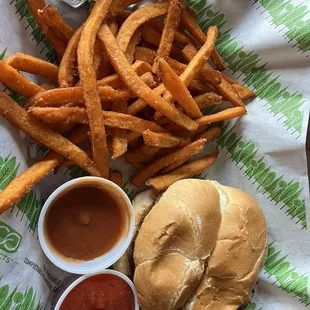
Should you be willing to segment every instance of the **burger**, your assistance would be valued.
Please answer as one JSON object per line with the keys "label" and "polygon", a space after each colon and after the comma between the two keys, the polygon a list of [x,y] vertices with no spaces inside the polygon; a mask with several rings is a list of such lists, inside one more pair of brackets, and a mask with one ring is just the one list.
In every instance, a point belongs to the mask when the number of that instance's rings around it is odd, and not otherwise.
{"label": "burger", "polygon": [[159,198],[152,190],[148,190],[136,196],[133,202],[135,213],[136,236],[134,242],[122,258],[118,261],[114,267],[127,275],[132,276],[137,289],[140,307],[144,310],[230,310],[237,309],[249,302],[252,290],[257,280],[260,271],[264,263],[267,252],[267,231],[265,219],[261,210],[256,201],[248,194],[238,189],[221,185],[215,181],[188,179],[174,183]]}

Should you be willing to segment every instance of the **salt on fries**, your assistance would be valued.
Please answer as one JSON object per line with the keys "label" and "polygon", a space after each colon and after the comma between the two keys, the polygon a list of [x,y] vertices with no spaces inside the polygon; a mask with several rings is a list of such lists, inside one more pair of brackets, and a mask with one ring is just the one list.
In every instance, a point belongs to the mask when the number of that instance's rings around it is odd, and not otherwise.
{"label": "salt on fries", "polygon": [[[122,173],[108,170],[108,152],[112,153],[112,159],[121,158],[138,170],[130,181],[137,186],[146,184],[158,191],[163,191],[175,181],[197,175],[209,167],[217,159],[218,149],[189,163],[193,156],[202,152],[206,143],[213,142],[221,133],[221,128],[216,123],[247,114],[243,101],[256,96],[253,92],[221,71],[225,67],[215,48],[217,33],[216,26],[209,27],[205,35],[195,21],[195,13],[185,6],[185,0],[173,0],[145,5],[133,12],[125,10],[128,5],[140,2],[136,0],[98,0],[86,21],[76,30],[70,27],[54,7],[46,4],[44,0],[27,0],[30,10],[44,33],[54,47],[59,61],[59,66],[23,53],[13,54],[0,63],[0,82],[10,89],[25,97],[27,101],[22,108],[5,94],[0,92],[0,114],[26,133],[39,145],[44,145],[50,149],[41,159],[10,182],[0,194],[0,214],[15,204],[35,185],[50,172],[56,173],[61,169],[70,165],[77,165],[92,175],[109,178],[121,187],[123,180]],[[51,84],[37,84],[22,75],[19,71],[49,79]],[[234,107],[223,109],[220,105],[225,100],[230,101]],[[78,147],[82,142],[91,144],[84,150]],[[215,110],[209,115],[204,115],[210,106]],[[216,69],[209,64],[210,57]]]}

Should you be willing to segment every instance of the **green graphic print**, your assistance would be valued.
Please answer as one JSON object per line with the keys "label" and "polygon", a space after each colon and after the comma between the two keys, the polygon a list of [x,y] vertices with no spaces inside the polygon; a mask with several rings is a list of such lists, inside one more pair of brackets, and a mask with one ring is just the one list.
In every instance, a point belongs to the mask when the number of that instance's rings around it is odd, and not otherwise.
{"label": "green graphic print", "polygon": [[268,106],[268,112],[272,114],[287,130],[290,130],[291,134],[296,134],[298,138],[302,131],[302,122],[304,113],[301,109],[305,101],[303,95],[296,91],[292,93],[288,91],[288,85],[283,86],[279,81],[279,76],[275,76],[273,71],[266,69],[267,63],[260,64],[262,60],[254,51],[246,52],[244,46],[240,46],[234,37],[230,33],[231,29],[226,31],[221,31],[227,21],[224,14],[219,11],[216,12],[212,11],[212,5],[207,6],[205,0],[189,0],[189,4],[197,13],[197,19],[203,30],[212,25],[217,25],[220,30],[217,42],[217,48],[228,68],[230,72],[238,78],[243,77],[243,83],[254,90],[260,100],[258,102],[264,100]]}
{"label": "green graphic print", "polygon": [[257,183],[257,189],[264,189],[263,195],[268,195],[268,200],[275,202],[275,205],[280,205],[280,209],[285,209],[286,215],[293,219],[297,218],[296,224],[300,222],[303,228],[307,228],[305,199],[300,198],[303,190],[300,186],[300,183],[294,180],[286,181],[283,175],[277,175],[277,173],[273,171],[271,166],[268,166],[264,160],[264,156],[259,156],[257,147],[250,141],[246,142],[242,140],[242,137],[238,137],[234,127],[228,129],[229,123],[226,123],[222,128],[223,133],[218,140],[218,143],[221,148],[225,147],[230,156],[231,160],[240,166],[240,170],[243,170],[244,175],[248,177],[249,180],[251,180],[253,185]]}
{"label": "green graphic print", "polygon": [[19,247],[21,243],[22,237],[17,231],[10,226],[8,225],[4,222],[0,220],[0,250],[2,250],[8,253],[12,254],[17,252]]}
{"label": "green graphic print", "polygon": [[43,47],[41,51],[39,51],[45,55],[45,60],[52,62],[56,62],[57,61],[57,57],[55,52],[54,49],[50,43],[46,38],[40,29],[29,8],[27,2],[27,0],[10,0],[10,4],[15,6],[16,10],[16,14],[20,14],[20,21],[24,18],[26,18],[28,25],[25,30],[27,30],[30,26],[31,31],[30,36],[32,40],[32,41],[36,42],[37,47],[41,42]]}
{"label": "green graphic print", "polygon": [[299,302],[307,306],[310,304],[310,299],[308,293],[308,276],[304,274],[300,274],[296,271],[297,267],[292,266],[287,259],[288,255],[283,255],[281,251],[277,251],[274,246],[274,242],[268,245],[268,253],[265,264],[265,272],[269,277],[273,277],[275,279],[274,284],[282,290],[297,297]]}
{"label": "green graphic print", "polygon": [[8,310],[12,309],[17,310],[40,310],[44,308],[44,305],[39,298],[33,288],[28,288],[24,291],[19,291],[19,285],[17,284],[11,292],[9,285],[5,284],[5,285],[1,284],[1,278],[0,281],[0,310]]}
{"label": "green graphic print", "polygon": [[[20,210],[22,213],[19,220],[23,220],[24,216],[26,216],[28,223],[28,229],[34,232],[37,227],[39,216],[41,210],[43,205],[43,201],[37,199],[33,191],[27,193],[15,207],[17,210],[17,216]],[[16,157],[9,155],[5,158],[0,157],[0,190],[3,190],[9,183],[17,174],[19,166],[16,162]]]}
{"label": "green graphic print", "polygon": [[[303,53],[310,51],[310,20],[305,16],[309,15],[309,10],[307,6],[303,4],[294,4],[294,2],[290,0],[250,0],[253,1],[253,5],[259,4],[258,10],[260,10],[262,14],[267,11],[270,17],[270,23],[277,28],[283,25],[284,27],[279,28],[279,32],[283,32],[285,30],[284,36],[289,42],[293,41],[297,43],[293,44]],[[309,54],[306,56],[309,57]]]}

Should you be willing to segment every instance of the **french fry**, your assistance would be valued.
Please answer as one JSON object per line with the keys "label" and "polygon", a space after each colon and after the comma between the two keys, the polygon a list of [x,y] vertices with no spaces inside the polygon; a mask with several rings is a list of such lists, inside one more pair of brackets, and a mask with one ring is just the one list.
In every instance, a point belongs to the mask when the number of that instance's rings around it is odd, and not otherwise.
{"label": "french fry", "polygon": [[200,81],[200,80],[195,79],[191,81],[191,82],[188,86],[189,91],[192,93],[199,94],[203,94],[207,92],[213,92],[214,90],[214,88],[209,83]]}
{"label": "french fry", "polygon": [[[84,102],[83,97],[83,91],[82,87],[70,87],[68,88],[57,88],[41,92],[31,98],[29,102],[29,106],[46,107],[53,107],[62,106],[68,103],[75,102]],[[99,100],[101,99],[106,101],[113,100],[117,100],[126,99],[134,96],[130,91],[126,90],[116,90],[108,86],[98,86],[98,92]],[[100,112],[101,110],[101,103],[100,105]]]}
{"label": "french fry", "polygon": [[206,144],[214,140],[221,135],[221,131],[220,127],[216,126],[208,129],[204,132],[198,135],[197,139],[202,139],[202,138],[207,140]]}
{"label": "french fry", "polygon": [[114,171],[110,173],[110,180],[116,184],[121,187],[123,182],[123,180],[122,173],[118,171]]}
{"label": "french fry", "polygon": [[45,23],[50,29],[54,31],[59,38],[63,41],[67,43],[70,40],[74,33],[74,31],[64,20],[55,7],[49,4],[39,11],[38,9],[38,15]]}
{"label": "french fry", "polygon": [[[159,47],[161,39],[161,34],[151,26],[148,24],[144,24],[142,27],[141,37],[145,40],[144,41],[153,46],[157,48]],[[174,45],[172,45],[170,55],[173,58],[181,62],[184,62],[184,58],[182,54],[181,50],[178,46]]]}
{"label": "french fry", "polygon": [[172,106],[153,91],[140,79],[136,73],[131,67],[126,58],[124,54],[119,47],[115,39],[107,25],[103,25],[99,32],[99,37],[102,42],[106,52],[115,70],[120,76],[127,87],[141,99],[170,119],[174,122],[185,128],[189,130],[193,130],[197,129],[196,123],[184,114]]}
{"label": "french fry", "polygon": [[146,182],[150,178],[162,169],[170,165],[175,161],[178,161],[182,159],[186,161],[190,159],[193,156],[201,152],[203,149],[206,140],[202,139],[194,142],[183,147],[183,148],[179,149],[174,152],[160,158],[156,160],[132,177],[131,182],[133,184],[136,186],[140,186]]}
{"label": "french fry", "polygon": [[199,125],[200,126],[207,125],[213,123],[222,121],[245,115],[246,113],[246,109],[243,107],[234,107],[222,111],[215,114],[209,115],[204,116],[197,120],[197,122]]}
{"label": "french fry", "polygon": [[238,81],[234,80],[228,76],[226,74],[222,73],[223,78],[228,82],[230,83],[237,93],[242,100],[246,100],[252,98],[256,96],[255,92],[254,92],[241,84]]}
{"label": "french fry", "polygon": [[[206,40],[206,36],[205,35],[196,22],[194,17],[190,14],[184,9],[181,14],[181,23],[196,40],[202,45],[203,45]],[[212,50],[211,58],[215,65],[217,69],[221,71],[225,69],[224,63],[223,62],[220,56],[217,52],[215,48],[213,52]]]}
{"label": "french fry", "polygon": [[[177,29],[176,28],[174,39],[176,41],[183,45],[185,45],[189,43],[189,38]],[[154,19],[148,22],[152,27],[160,33],[162,33],[164,28],[164,25],[160,20]]]}
{"label": "french fry", "polygon": [[[208,82],[212,81],[213,83],[220,84],[221,82],[222,77],[221,73],[215,70],[206,68],[202,68],[204,69],[199,72],[197,79]],[[138,60],[144,61],[152,65],[154,61],[156,56],[156,52],[148,48],[137,46],[135,52],[135,59]],[[177,75],[181,75],[184,71],[186,69],[186,65],[176,60],[169,57],[167,60],[167,62],[172,69],[174,70]],[[190,83],[195,83],[193,88],[191,85],[189,86],[193,89],[197,83],[202,83],[195,80],[194,80]]]}
{"label": "french fry", "polygon": [[88,114],[91,137],[93,156],[97,168],[100,172],[102,177],[109,178],[108,157],[108,151],[103,117],[100,99],[97,88],[97,82],[96,73],[93,67],[96,36],[101,25],[107,14],[112,1],[113,0],[98,0],[94,6],[83,28],[77,52],[78,58],[78,66],[81,83],[83,91],[83,96]]}
{"label": "french fry", "polygon": [[109,11],[109,15],[114,16],[116,16],[122,11],[130,5],[138,2],[142,0],[114,0],[111,4]]}
{"label": "french fry", "polygon": [[3,61],[0,60],[0,82],[9,88],[26,97],[31,97],[42,91],[44,91],[44,89],[39,86],[25,77],[21,74],[15,69],[14,68]]}
{"label": "french fry", "polygon": [[184,139],[177,137],[167,133],[156,133],[149,130],[143,132],[143,136],[144,142],[146,145],[155,147],[160,148],[171,148],[179,146],[189,144],[184,141]]}
{"label": "french fry", "polygon": [[137,149],[137,151],[145,155],[151,156],[156,154],[160,149],[159,147],[146,145],[147,144],[144,144],[140,145]]}
{"label": "french fry", "polygon": [[61,61],[59,66],[58,77],[58,81],[59,87],[71,87],[75,85],[77,81],[76,78],[77,54],[77,50],[83,28],[83,26],[76,31],[68,43],[67,47]]}
{"label": "french fry", "polygon": [[136,31],[141,26],[149,20],[165,14],[167,13],[168,7],[168,3],[152,3],[141,7],[138,9],[127,18],[120,28],[119,32],[117,36],[117,42],[122,51],[126,52],[131,39]]}
{"label": "french fry", "polygon": [[158,59],[161,58],[167,60],[170,54],[173,44],[175,38],[175,34],[180,22],[181,11],[184,4],[184,0],[171,0],[168,7],[167,14],[159,46],[156,53],[156,57],[155,61],[153,65],[153,72],[157,74],[159,68]]}
{"label": "french fry", "polygon": [[82,150],[65,138],[59,134],[46,127],[34,117],[27,112],[4,93],[0,93],[0,114],[3,116],[35,140],[40,142],[61,155],[75,162],[79,166],[94,176],[100,176],[100,174],[94,165],[94,164]]}
{"label": "french fry", "polygon": [[124,160],[139,171],[141,170],[146,166],[143,163],[137,162],[132,159],[130,155],[131,154],[127,154],[130,152],[127,153],[123,156]]}
{"label": "french fry", "polygon": [[[57,153],[53,151],[49,151],[46,155],[43,156],[41,160],[34,164],[19,175],[10,182],[0,193],[0,214],[1,214],[10,208],[26,195],[32,187],[34,187],[42,179],[51,172],[59,165],[64,161],[64,157]],[[82,142],[87,136],[88,126],[82,126],[76,130],[68,136],[68,140],[74,144],[78,144]]]}
{"label": "french fry", "polygon": [[198,118],[202,116],[202,114],[197,104],[192,97],[190,93],[182,81],[178,76],[171,68],[164,59],[159,58],[158,63],[160,68],[162,80],[166,88],[183,109],[188,116],[194,119]]}
{"label": "french fry", "polygon": [[[127,139],[127,135],[126,130],[120,129],[119,129],[118,128],[113,130],[112,134],[113,138],[112,143],[113,154],[112,155],[112,159],[115,159],[123,155],[127,150],[127,144],[128,146]],[[127,103],[126,99],[121,101],[114,101],[114,102],[112,106],[112,111],[121,113],[126,114],[127,112]]]}
{"label": "french fry", "polygon": [[115,17],[111,17],[113,18],[108,19],[108,25],[113,35],[116,37],[118,33],[119,29],[118,22],[117,24],[117,19]]}
{"label": "french fry", "polygon": [[45,1],[43,0],[27,0],[27,2],[32,14],[40,27],[42,31],[47,38],[55,49],[58,58],[60,61],[65,51],[66,45],[66,44],[55,35],[53,30],[48,27],[47,26],[39,15],[38,12],[43,9],[46,5]]}
{"label": "french fry", "polygon": [[[34,107],[29,110],[29,113],[38,119],[44,122],[49,123],[56,123],[69,122],[83,124],[87,124],[89,121],[87,117],[86,109],[75,107],[77,108],[72,107],[50,108]],[[126,114],[110,111],[101,111],[104,117],[104,125],[109,127],[133,131],[142,134],[144,131],[149,129],[155,132],[167,132],[164,128],[152,122],[133,116]]]}
{"label": "french fry", "polygon": [[4,62],[6,63],[15,69],[21,71],[41,76],[48,79],[53,82],[57,82],[58,72],[58,67],[53,64],[27,54],[21,53],[15,53],[5,58]]}
{"label": "french fry", "polygon": [[139,42],[141,37],[141,29],[137,29],[133,36],[132,37],[129,43],[125,52],[125,54],[127,58],[129,63],[132,64],[134,60],[134,57],[136,46]]}
{"label": "french fry", "polygon": [[208,92],[201,95],[197,96],[193,98],[200,109],[203,109],[212,106],[216,105],[220,105],[222,102],[222,97],[213,92]]}
{"label": "french fry", "polygon": [[[122,88],[125,86],[124,85],[120,77],[117,73],[116,73],[102,79],[98,81],[98,86],[110,86],[116,89],[117,88]],[[144,61],[137,61],[132,65],[132,69],[140,76],[147,72],[150,72],[151,70],[151,66],[147,63]]]}
{"label": "french fry", "polygon": [[216,159],[218,155],[218,151],[217,149],[210,154],[202,158],[192,162],[179,168],[174,170],[167,174],[163,175],[147,180],[146,185],[147,185],[155,189],[156,191],[161,192],[167,189],[171,185],[177,181],[195,176],[201,173],[211,166]]}
{"label": "french fry", "polygon": [[[207,60],[211,54],[214,49],[215,44],[218,32],[217,27],[215,26],[210,26],[207,31],[207,38],[204,44],[201,48],[195,55],[190,62],[180,77],[181,80],[186,88],[191,83],[198,74],[202,67],[206,64]],[[173,102],[173,97],[170,93],[165,99],[170,102]],[[155,119],[161,117],[160,113],[155,113]]]}
{"label": "french fry", "polygon": [[[225,98],[230,101],[233,105],[238,106],[244,106],[244,104],[235,90],[229,82],[228,83],[224,77],[223,77],[220,84],[216,84],[211,82],[213,87]],[[185,58],[189,61],[193,57],[196,55],[197,51],[194,46],[188,45],[182,50],[182,52]],[[205,64],[205,67],[207,67],[207,69],[212,69],[209,64]]]}
{"label": "french fry", "polygon": [[[201,127],[201,128],[197,130],[197,133],[192,137],[196,139],[194,140],[202,139],[206,139],[206,143],[212,142],[214,140],[221,135],[221,131],[220,127],[212,127],[206,130],[205,128]],[[186,160],[180,159],[182,160],[176,161],[162,170],[161,169],[161,174],[165,174],[183,165],[187,160]],[[202,128],[202,132],[198,131]]]}

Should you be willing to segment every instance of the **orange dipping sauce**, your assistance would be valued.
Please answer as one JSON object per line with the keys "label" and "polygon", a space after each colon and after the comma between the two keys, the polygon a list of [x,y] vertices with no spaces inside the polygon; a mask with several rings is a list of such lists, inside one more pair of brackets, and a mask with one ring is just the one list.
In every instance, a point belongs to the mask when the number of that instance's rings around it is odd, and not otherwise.
{"label": "orange dipping sauce", "polygon": [[86,279],[75,287],[73,289],[64,300],[59,310],[134,310],[134,295],[129,285],[122,279],[114,275],[108,274],[103,274],[99,275],[95,275]]}

